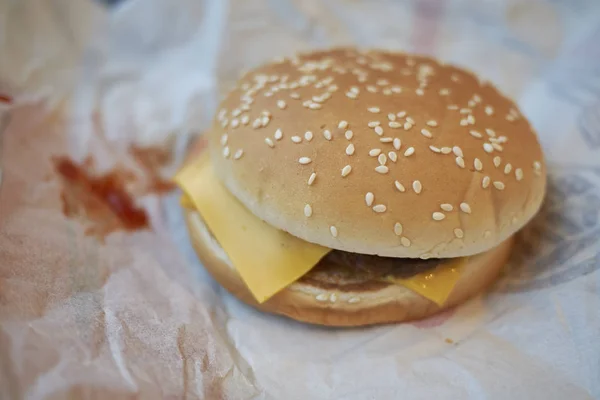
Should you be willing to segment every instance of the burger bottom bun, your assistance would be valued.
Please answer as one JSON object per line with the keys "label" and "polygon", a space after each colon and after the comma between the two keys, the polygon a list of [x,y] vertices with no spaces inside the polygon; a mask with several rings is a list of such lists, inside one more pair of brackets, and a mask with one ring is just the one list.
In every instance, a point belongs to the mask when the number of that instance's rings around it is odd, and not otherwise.
{"label": "burger bottom bun", "polygon": [[511,237],[492,250],[470,257],[459,279],[445,304],[441,306],[413,291],[398,284],[379,282],[365,282],[361,284],[343,285],[319,285],[312,280],[300,279],[279,292],[261,305],[256,301],[227,256],[225,252],[207,228],[198,212],[190,209],[184,209],[185,217],[194,249],[204,266],[217,282],[240,300],[262,311],[286,316],[297,321],[328,326],[343,326],[347,327],[400,322],[424,318],[461,303],[480,292],[493,282],[509,257],[513,241]]}

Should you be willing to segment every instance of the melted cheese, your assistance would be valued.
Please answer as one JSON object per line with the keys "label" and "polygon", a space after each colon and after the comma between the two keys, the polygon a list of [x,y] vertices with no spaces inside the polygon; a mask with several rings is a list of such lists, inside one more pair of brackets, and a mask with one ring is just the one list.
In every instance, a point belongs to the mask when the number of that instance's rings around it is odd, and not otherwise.
{"label": "melted cheese", "polygon": [[385,279],[386,281],[396,283],[404,286],[416,292],[442,306],[449,296],[460,277],[468,258],[456,258],[453,262],[446,264],[431,271],[421,273],[406,279],[393,278]]}
{"label": "melted cheese", "polygon": [[261,303],[308,272],[330,249],[303,241],[271,226],[256,217],[225,189],[216,178],[211,164],[207,157],[202,157],[181,170],[174,179],[188,196],[217,240],[223,248],[256,300]]}
{"label": "melted cheese", "polygon": [[[307,273],[330,249],[306,242],[273,227],[256,217],[225,189],[215,176],[212,166],[207,156],[204,156],[185,167],[176,175],[175,180],[185,193],[181,199],[181,206],[198,210],[207,225],[228,256],[253,295],[260,304]],[[434,270],[416,275],[407,279],[386,279],[386,281],[402,285],[441,305],[445,302],[460,277],[466,259],[462,258]]]}

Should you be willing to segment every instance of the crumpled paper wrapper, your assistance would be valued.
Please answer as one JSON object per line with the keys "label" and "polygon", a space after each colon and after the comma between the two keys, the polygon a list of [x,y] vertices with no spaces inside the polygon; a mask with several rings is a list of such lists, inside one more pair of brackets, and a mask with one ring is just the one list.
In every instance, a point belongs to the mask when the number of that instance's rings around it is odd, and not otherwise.
{"label": "crumpled paper wrapper", "polygon": [[[99,2],[26,0],[0,3],[0,93],[13,102],[3,101],[2,182],[0,193],[0,399],[110,398],[293,399],[385,399],[400,398],[575,399],[600,398],[600,186],[600,3],[594,0],[566,1],[326,1],[126,1],[109,10]],[[120,164],[141,177],[145,173],[127,150],[131,145],[168,147],[175,157],[163,173],[170,174],[179,165],[189,141],[207,127],[219,97],[244,69],[276,56],[313,48],[347,44],[374,46],[432,54],[474,70],[516,99],[539,133],[547,155],[551,180],[547,200],[541,213],[522,233],[507,271],[490,292],[446,313],[416,323],[345,330],[309,326],[258,312],[239,303],[209,279],[189,245],[176,192],[161,196],[148,192],[136,199],[149,215],[151,228],[131,232],[116,230],[102,239],[89,234],[91,220],[64,217],[63,183],[56,175],[56,157],[67,156],[79,163],[92,154],[98,174]]]}

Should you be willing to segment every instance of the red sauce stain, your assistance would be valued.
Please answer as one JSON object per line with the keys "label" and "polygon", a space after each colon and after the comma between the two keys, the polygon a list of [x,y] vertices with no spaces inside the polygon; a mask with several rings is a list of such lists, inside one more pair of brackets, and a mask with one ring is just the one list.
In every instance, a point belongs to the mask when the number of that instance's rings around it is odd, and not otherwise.
{"label": "red sauce stain", "polygon": [[0,103],[12,103],[12,98],[10,96],[6,95],[0,93]]}
{"label": "red sauce stain", "polygon": [[161,194],[169,192],[175,189],[176,185],[173,181],[166,179],[161,176],[161,169],[165,166],[171,164],[172,160],[172,154],[168,149],[162,148],[139,148],[132,145],[128,150],[143,171],[147,182],[145,189],[145,193],[150,193]]}
{"label": "red sauce stain", "polygon": [[58,157],[53,160],[56,172],[60,177],[63,184],[63,189],[61,194],[62,210],[65,216],[73,218],[82,218],[90,224],[86,234],[102,239],[110,233],[119,230],[131,231],[148,228],[149,222],[146,212],[135,204],[134,200],[126,189],[126,184],[135,178],[129,171],[116,169],[105,174],[96,176],[91,172],[92,162],[90,158],[80,165],[65,157]]}
{"label": "red sauce stain", "polygon": [[455,308],[450,308],[423,320],[413,322],[410,324],[418,328],[430,328],[437,327],[442,325],[449,319],[450,319],[455,312]]}

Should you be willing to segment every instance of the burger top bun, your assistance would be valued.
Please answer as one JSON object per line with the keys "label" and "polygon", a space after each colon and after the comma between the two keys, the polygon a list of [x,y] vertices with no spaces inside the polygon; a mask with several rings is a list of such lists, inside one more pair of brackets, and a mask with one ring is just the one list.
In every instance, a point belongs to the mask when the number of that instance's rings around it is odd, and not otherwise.
{"label": "burger top bun", "polygon": [[337,49],[306,54],[266,64],[245,74],[221,104],[208,138],[212,161],[219,177],[229,191],[257,216],[273,226],[309,242],[344,251],[395,257],[457,257],[480,253],[500,244],[524,225],[539,209],[545,193],[546,169],[541,148],[533,129],[514,103],[489,83],[481,81],[470,72],[426,57],[379,51],[362,52],[352,49]]}

